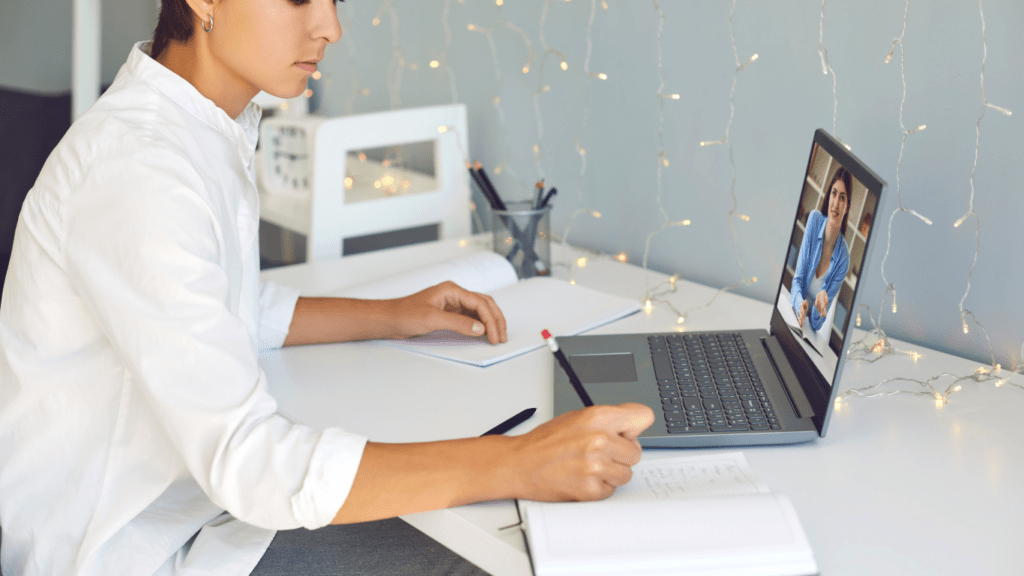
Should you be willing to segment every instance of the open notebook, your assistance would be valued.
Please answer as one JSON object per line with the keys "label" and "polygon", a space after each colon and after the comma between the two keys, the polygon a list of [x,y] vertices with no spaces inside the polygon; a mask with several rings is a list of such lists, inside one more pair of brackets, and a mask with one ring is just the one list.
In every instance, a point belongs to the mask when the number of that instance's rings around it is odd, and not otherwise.
{"label": "open notebook", "polygon": [[582,575],[695,574],[722,576],[814,575],[818,570],[810,544],[793,507],[785,496],[774,492],[758,480],[740,452],[647,459],[633,467],[632,479],[608,498],[600,501],[552,503],[518,500],[534,571],[537,576],[578,574]]}
{"label": "open notebook", "polygon": [[504,344],[492,345],[483,337],[467,337],[451,331],[437,331],[418,337],[402,340],[378,340],[378,344],[478,366],[487,366],[545,346],[539,335],[544,328],[564,336],[579,334],[641,310],[638,301],[608,294],[549,277],[537,277],[519,281],[510,262],[495,253],[480,251],[458,258],[335,292],[332,296],[381,299],[405,296],[449,279],[469,290],[489,294],[501,309],[506,319],[508,339]]}

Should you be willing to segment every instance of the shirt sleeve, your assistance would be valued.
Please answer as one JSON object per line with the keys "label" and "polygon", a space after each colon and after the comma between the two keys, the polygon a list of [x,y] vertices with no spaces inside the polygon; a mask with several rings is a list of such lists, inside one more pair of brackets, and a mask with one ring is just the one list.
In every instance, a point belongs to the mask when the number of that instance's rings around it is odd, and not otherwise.
{"label": "shirt sleeve", "polygon": [[[153,155],[151,145],[149,154],[96,165],[65,202],[62,211],[65,241],[61,256],[71,283],[125,365],[124,393],[141,396],[180,454],[184,464],[213,503],[245,522],[268,529],[317,528],[330,523],[348,495],[367,439],[339,429],[319,431],[294,423],[278,414],[245,322],[229,307],[235,292],[226,270],[232,257],[224,253],[232,244],[210,206],[202,200],[204,182],[184,160],[173,161],[172,154]],[[267,313],[260,337],[273,344],[283,340],[298,293],[268,284],[261,292],[260,305]]]}
{"label": "shirt sleeve", "polygon": [[805,293],[809,284],[811,271],[813,267],[812,261],[814,260],[811,248],[812,243],[811,238],[817,234],[817,216],[819,212],[815,210],[810,212],[799,252],[794,276],[791,286],[791,302],[794,310],[798,311],[802,303],[807,297]]}
{"label": "shirt sleeve", "polygon": [[267,281],[261,284],[260,291],[260,332],[259,337],[261,350],[281,349],[286,339],[300,293],[298,289]]}

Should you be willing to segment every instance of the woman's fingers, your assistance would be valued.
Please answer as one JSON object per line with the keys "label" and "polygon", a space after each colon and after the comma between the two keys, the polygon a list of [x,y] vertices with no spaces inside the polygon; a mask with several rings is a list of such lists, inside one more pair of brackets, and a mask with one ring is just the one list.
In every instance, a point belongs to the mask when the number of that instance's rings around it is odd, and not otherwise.
{"label": "woman's fingers", "polygon": [[828,295],[826,291],[822,290],[817,294],[816,299],[816,307],[819,314],[823,317],[827,315],[827,311],[829,302]]}
{"label": "woman's fingers", "polygon": [[402,335],[408,337],[427,333],[436,330],[451,330],[467,336],[478,336],[485,335],[492,344],[508,341],[505,318],[500,309],[490,296],[465,290],[452,282],[445,282],[399,300],[399,311],[397,320]]}
{"label": "woman's fingers", "polygon": [[616,487],[627,483],[632,477],[631,467],[640,461],[642,450],[636,437],[654,421],[654,414],[647,406],[631,404],[594,406],[562,415],[539,426],[531,432],[515,438],[520,445],[517,451],[517,475],[522,483],[518,491],[521,497],[549,501],[602,499],[612,494]]}
{"label": "woman's fingers", "polygon": [[[495,344],[507,341],[506,321],[503,314],[493,299],[487,295],[468,291],[452,283],[447,283],[439,288],[444,291],[445,305],[445,311],[464,317],[474,317],[481,322],[490,343]],[[480,335],[478,332],[473,335]]]}

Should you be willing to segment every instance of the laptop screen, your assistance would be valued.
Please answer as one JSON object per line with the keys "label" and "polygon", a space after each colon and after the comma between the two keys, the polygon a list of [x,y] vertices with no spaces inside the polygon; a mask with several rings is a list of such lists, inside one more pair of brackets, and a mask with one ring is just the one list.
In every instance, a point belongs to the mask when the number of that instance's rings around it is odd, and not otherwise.
{"label": "laptop screen", "polygon": [[785,344],[789,357],[803,358],[801,381],[806,380],[806,371],[812,371],[821,389],[818,394],[808,394],[826,401],[833,395],[831,388],[840,371],[851,322],[856,323],[855,295],[861,279],[884,182],[853,155],[848,149],[822,130],[817,130],[804,178],[772,321],[773,333]]}

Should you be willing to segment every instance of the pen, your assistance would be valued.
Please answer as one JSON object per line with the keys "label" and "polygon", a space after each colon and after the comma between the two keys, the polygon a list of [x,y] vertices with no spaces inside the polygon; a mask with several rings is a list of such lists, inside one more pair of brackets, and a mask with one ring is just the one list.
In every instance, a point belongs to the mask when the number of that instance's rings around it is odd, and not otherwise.
{"label": "pen", "polygon": [[547,193],[539,204],[538,208],[545,208],[553,195],[557,194],[557,188],[552,187]]}
{"label": "pen", "polygon": [[483,168],[482,163],[478,161],[474,161],[474,167],[482,182],[487,188],[489,192],[496,204],[498,210],[507,210],[506,206],[498,194]]}
{"label": "pen", "polygon": [[484,184],[475,170],[472,165],[467,162],[467,167],[471,177],[493,210],[499,210],[498,206],[495,200],[491,197],[490,192]]}
{"label": "pen", "polygon": [[551,335],[549,331],[545,329],[541,334],[564,370],[584,405],[585,406],[593,406],[593,402],[584,388],[564,354],[560,350],[555,339]]}
{"label": "pen", "polygon": [[529,408],[520,412],[481,435],[483,436],[490,435],[498,435],[503,434],[530,418],[535,412],[537,408]]}

